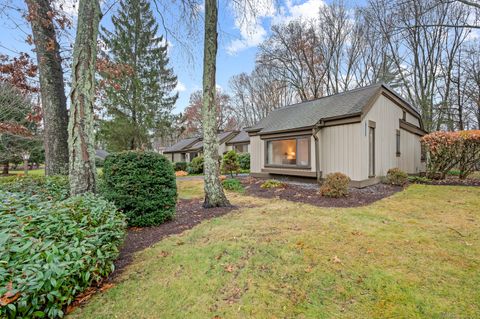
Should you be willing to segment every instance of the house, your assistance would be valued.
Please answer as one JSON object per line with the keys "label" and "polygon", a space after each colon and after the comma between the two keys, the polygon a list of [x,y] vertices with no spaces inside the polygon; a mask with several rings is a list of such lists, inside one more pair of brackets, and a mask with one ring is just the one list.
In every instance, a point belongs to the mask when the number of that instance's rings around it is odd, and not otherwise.
{"label": "house", "polygon": [[[175,144],[165,149],[163,152],[164,155],[173,162],[190,162],[194,158],[203,153],[203,140],[199,137],[195,137],[182,140]],[[218,153],[220,157],[230,149],[226,144],[240,133],[237,131],[227,131],[218,133],[217,136],[219,143]]]}
{"label": "house", "polygon": [[175,144],[163,150],[163,154],[170,160],[173,162],[190,162],[193,157],[190,157],[190,153],[187,150],[193,145],[202,140],[200,137],[192,137],[194,138],[189,138],[181,140]]}
{"label": "house", "polygon": [[239,154],[244,153],[249,153],[250,151],[250,138],[248,134],[245,130],[241,130],[237,135],[227,142],[226,141],[227,151],[233,150]]}
{"label": "house", "polygon": [[410,174],[415,174],[424,170],[420,139],[425,133],[421,118],[417,110],[386,85],[382,84],[373,85],[277,109],[251,128],[247,129],[250,137],[251,161],[251,172],[252,176],[267,177],[272,175],[293,176],[315,178],[319,181],[329,173],[341,172],[349,176],[354,187],[363,187],[379,182],[381,177],[391,168],[397,167]]}

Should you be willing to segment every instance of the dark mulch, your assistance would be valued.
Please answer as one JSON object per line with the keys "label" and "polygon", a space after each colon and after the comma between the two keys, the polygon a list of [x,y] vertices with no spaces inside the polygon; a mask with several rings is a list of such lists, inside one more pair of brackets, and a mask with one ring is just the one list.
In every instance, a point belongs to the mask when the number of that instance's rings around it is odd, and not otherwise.
{"label": "dark mulch", "polygon": [[391,195],[402,190],[402,187],[382,184],[378,184],[360,189],[356,188],[350,188],[348,197],[338,198],[330,198],[319,195],[319,187],[317,184],[301,183],[289,183],[283,188],[276,188],[264,189],[259,186],[266,180],[251,178],[246,179],[242,179],[242,183],[245,187],[246,193],[248,195],[266,198],[272,198],[281,199],[309,204],[322,207],[355,207],[367,205],[374,202]]}
{"label": "dark mulch", "polygon": [[433,185],[437,185],[458,186],[480,186],[480,179],[478,178],[467,178],[463,180],[462,180],[455,176],[447,176],[445,179],[441,180],[431,180],[423,182],[424,181],[417,181],[416,183],[422,184]]}
{"label": "dark mulch", "polygon": [[204,220],[224,215],[237,208],[236,206],[205,209],[202,207],[203,201],[198,199],[193,199],[189,200],[180,200],[177,204],[176,214],[174,219],[159,226],[154,227],[136,228],[129,228],[123,245],[120,250],[120,254],[115,263],[115,270],[110,276],[110,280],[115,279],[132,260],[133,254],[150,246],[170,235],[181,233],[185,230],[190,229]]}

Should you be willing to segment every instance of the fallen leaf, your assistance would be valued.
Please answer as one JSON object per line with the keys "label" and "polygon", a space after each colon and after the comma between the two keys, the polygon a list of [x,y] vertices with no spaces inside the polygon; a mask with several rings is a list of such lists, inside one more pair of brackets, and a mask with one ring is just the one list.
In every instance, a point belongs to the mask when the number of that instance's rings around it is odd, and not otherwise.
{"label": "fallen leaf", "polygon": [[161,251],[160,256],[162,257],[166,257],[170,254],[169,253],[165,251]]}
{"label": "fallen leaf", "polygon": [[342,264],[342,261],[336,256],[333,257],[333,261],[334,263],[338,263]]}
{"label": "fallen leaf", "polygon": [[230,273],[233,272],[234,268],[233,265],[230,264],[228,265],[224,268],[225,270],[226,271]]}

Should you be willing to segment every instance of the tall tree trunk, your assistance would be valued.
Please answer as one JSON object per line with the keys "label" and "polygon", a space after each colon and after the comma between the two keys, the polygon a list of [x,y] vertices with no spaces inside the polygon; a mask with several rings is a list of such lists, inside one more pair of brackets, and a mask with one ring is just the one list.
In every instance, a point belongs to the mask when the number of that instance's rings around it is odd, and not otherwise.
{"label": "tall tree trunk", "polygon": [[8,162],[4,162],[3,165],[2,174],[4,175],[8,175],[9,173],[9,162],[7,161]]}
{"label": "tall tree trunk", "polygon": [[204,185],[205,197],[203,206],[206,208],[229,206],[230,204],[225,195],[219,177],[220,172],[219,166],[217,127],[217,110],[215,101],[216,89],[216,65],[217,43],[217,25],[218,15],[217,0],[205,0],[205,25],[203,73],[203,106],[202,110],[203,128],[204,169],[205,170],[204,179]]}
{"label": "tall tree trunk", "polygon": [[100,6],[98,0],[80,0],[79,6],[77,32],[75,42],[73,54],[72,77],[72,89],[70,95],[71,101],[70,114],[70,118],[68,130],[69,134],[69,156],[70,190],[72,195],[95,191],[95,174],[96,176],[94,141],[94,116],[95,80],[95,69],[97,50],[97,40],[99,23],[101,15]]}
{"label": "tall tree trunk", "polygon": [[64,85],[63,73],[59,51],[59,45],[57,41],[55,29],[51,16],[52,9],[49,0],[26,0],[35,46],[39,70],[42,108],[43,108],[45,159],[47,175],[68,174],[68,135],[67,130],[68,122],[68,118]]}

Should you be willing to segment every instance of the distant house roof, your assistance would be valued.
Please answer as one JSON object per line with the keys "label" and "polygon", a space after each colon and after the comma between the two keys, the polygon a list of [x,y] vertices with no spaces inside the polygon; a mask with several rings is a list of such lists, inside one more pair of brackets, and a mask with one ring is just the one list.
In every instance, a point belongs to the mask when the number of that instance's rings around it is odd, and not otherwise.
{"label": "distant house roof", "polygon": [[382,90],[386,90],[402,101],[416,116],[421,117],[416,110],[396,93],[386,85],[380,83],[324,97],[317,99],[283,107],[273,111],[266,117],[252,127],[247,129],[247,132],[260,132],[260,134],[281,131],[285,131],[300,128],[308,129],[317,124],[320,120],[340,118],[358,115],[361,115],[368,106],[373,103],[374,99]]}
{"label": "distant house roof", "polygon": [[[239,131],[225,131],[227,132],[222,132],[217,134],[217,139],[218,137],[219,144],[221,144],[228,141],[234,136],[239,133],[237,132]],[[190,147],[189,146],[189,150],[196,151],[194,150],[199,150],[203,148],[203,140],[201,140],[197,142]]]}
{"label": "distant house roof", "polygon": [[102,159],[105,159],[109,154],[108,152],[104,150],[99,149],[95,151],[95,156]]}
{"label": "distant house roof", "polygon": [[171,153],[178,152],[190,147],[192,145],[200,140],[200,137],[192,137],[194,138],[189,138],[181,140],[175,144],[171,146],[166,148],[163,152],[164,153]]}
{"label": "distant house roof", "polygon": [[250,142],[250,138],[248,134],[249,133],[244,130],[241,130],[237,135],[227,142],[228,145],[233,144],[248,143]]}

